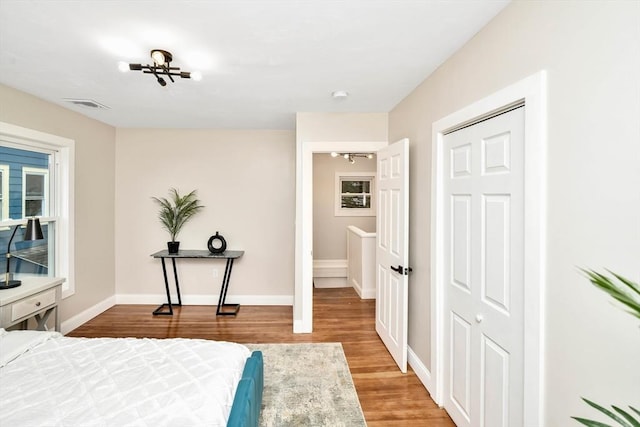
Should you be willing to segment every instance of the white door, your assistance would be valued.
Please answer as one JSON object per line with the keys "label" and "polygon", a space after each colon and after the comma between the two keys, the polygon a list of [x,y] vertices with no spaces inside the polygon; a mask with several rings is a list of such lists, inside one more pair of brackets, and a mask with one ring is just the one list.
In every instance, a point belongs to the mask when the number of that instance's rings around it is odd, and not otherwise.
{"label": "white door", "polygon": [[523,189],[524,106],[444,136],[443,182],[444,188],[444,338],[444,406],[457,426],[516,427],[523,425],[523,352],[524,334],[523,274],[524,234]]}
{"label": "white door", "polygon": [[409,166],[409,139],[404,139],[377,151],[377,207],[376,268],[376,330],[382,340],[403,373],[407,371],[408,288],[409,259],[408,218],[409,182],[408,178]]}

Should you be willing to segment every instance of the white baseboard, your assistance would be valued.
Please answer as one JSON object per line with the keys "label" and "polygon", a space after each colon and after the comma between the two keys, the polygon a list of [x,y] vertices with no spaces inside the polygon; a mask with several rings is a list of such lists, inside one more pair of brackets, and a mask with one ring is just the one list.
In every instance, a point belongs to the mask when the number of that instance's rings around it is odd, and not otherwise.
{"label": "white baseboard", "polygon": [[411,367],[414,371],[421,382],[425,387],[429,393],[429,394],[433,396],[433,392],[431,374],[430,372],[409,346],[408,349],[408,362]]}
{"label": "white baseboard", "polygon": [[116,304],[116,296],[112,296],[106,299],[61,323],[61,333],[66,334],[112,307]]}
{"label": "white baseboard", "polygon": [[293,332],[296,333],[310,333],[313,331],[311,330],[307,330],[304,326],[304,322],[301,320],[295,320],[294,318],[293,327]]}
{"label": "white baseboard", "polygon": [[[228,295],[225,302],[230,304],[253,305],[279,305],[292,306],[294,297],[291,295]],[[149,305],[159,305],[167,302],[165,294],[119,294],[115,296],[116,304]],[[217,305],[219,297],[219,295],[182,295],[182,303],[185,305]],[[178,302],[177,295],[171,295],[172,304]]]}
{"label": "white baseboard", "polygon": [[376,290],[374,289],[369,289],[363,290],[362,285],[356,280],[352,278],[352,285],[362,300],[363,299],[375,299],[376,297]]}
{"label": "white baseboard", "polygon": [[313,277],[347,277],[347,271],[348,263],[346,259],[330,260],[317,260],[313,259]]}

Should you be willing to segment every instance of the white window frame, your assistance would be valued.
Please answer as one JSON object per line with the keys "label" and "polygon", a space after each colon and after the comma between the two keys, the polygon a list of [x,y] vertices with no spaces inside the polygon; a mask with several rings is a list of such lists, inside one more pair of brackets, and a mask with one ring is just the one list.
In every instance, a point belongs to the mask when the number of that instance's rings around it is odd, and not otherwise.
{"label": "white window frame", "polygon": [[8,208],[9,210],[9,178],[10,170],[9,165],[0,164],[0,173],[2,176],[2,184],[1,193],[2,199],[0,199],[0,221],[8,219],[9,215]]}
{"label": "white window frame", "polygon": [[[75,189],[74,184],[75,144],[74,140],[2,122],[0,122],[0,139],[3,144],[14,148],[38,151],[53,152],[50,168],[50,182],[54,182],[55,188],[50,188],[49,213],[50,217],[43,217],[40,221],[47,222],[50,218],[55,218],[55,244],[54,269],[56,276],[66,278],[62,288],[62,298],[67,298],[75,293],[74,266],[75,253],[74,240],[74,201]],[[22,219],[17,220],[6,220],[1,222],[2,226],[12,226],[23,223]]]}
{"label": "white window frame", "polygon": [[[56,216],[49,214],[50,203],[49,198],[52,190],[49,186],[49,169],[29,167],[22,167],[22,216],[26,218],[27,187],[26,185],[27,175],[40,175],[44,177],[43,187],[45,191],[43,195],[42,212],[40,216]],[[54,157],[55,153],[53,153]]]}
{"label": "white window frame", "polygon": [[[376,172],[335,172],[335,192],[334,215],[337,216],[376,216],[376,211],[375,184],[376,180]],[[370,195],[371,199],[370,208],[342,208],[342,181],[347,180],[370,181]]]}

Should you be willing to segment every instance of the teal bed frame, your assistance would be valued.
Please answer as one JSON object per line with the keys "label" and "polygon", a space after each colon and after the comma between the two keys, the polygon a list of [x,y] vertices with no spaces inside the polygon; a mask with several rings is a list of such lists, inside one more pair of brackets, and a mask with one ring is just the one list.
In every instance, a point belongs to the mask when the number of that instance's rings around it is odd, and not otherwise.
{"label": "teal bed frame", "polygon": [[237,388],[227,424],[227,427],[258,427],[261,409],[264,384],[264,369],[263,356],[261,351],[254,351],[247,360],[244,368],[242,376]]}

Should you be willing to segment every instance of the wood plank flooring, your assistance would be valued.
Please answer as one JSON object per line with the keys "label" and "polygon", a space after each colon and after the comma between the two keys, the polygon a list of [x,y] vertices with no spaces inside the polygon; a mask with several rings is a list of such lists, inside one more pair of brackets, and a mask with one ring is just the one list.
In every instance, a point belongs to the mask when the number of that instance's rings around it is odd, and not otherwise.
{"label": "wood plank flooring", "polygon": [[242,306],[236,317],[215,317],[215,306],[185,306],[174,309],[174,316],[154,316],[150,313],[157,307],[141,305],[119,305],[110,309],[68,334],[77,337],[144,337],[167,338],[175,337],[198,338],[250,343],[342,342],[343,347],[368,426],[405,426],[450,427],[455,426],[445,411],[436,406],[413,371],[402,375],[376,333],[374,320],[375,300],[361,300],[352,288],[314,289],[314,331],[310,334],[292,334],[292,306]]}

